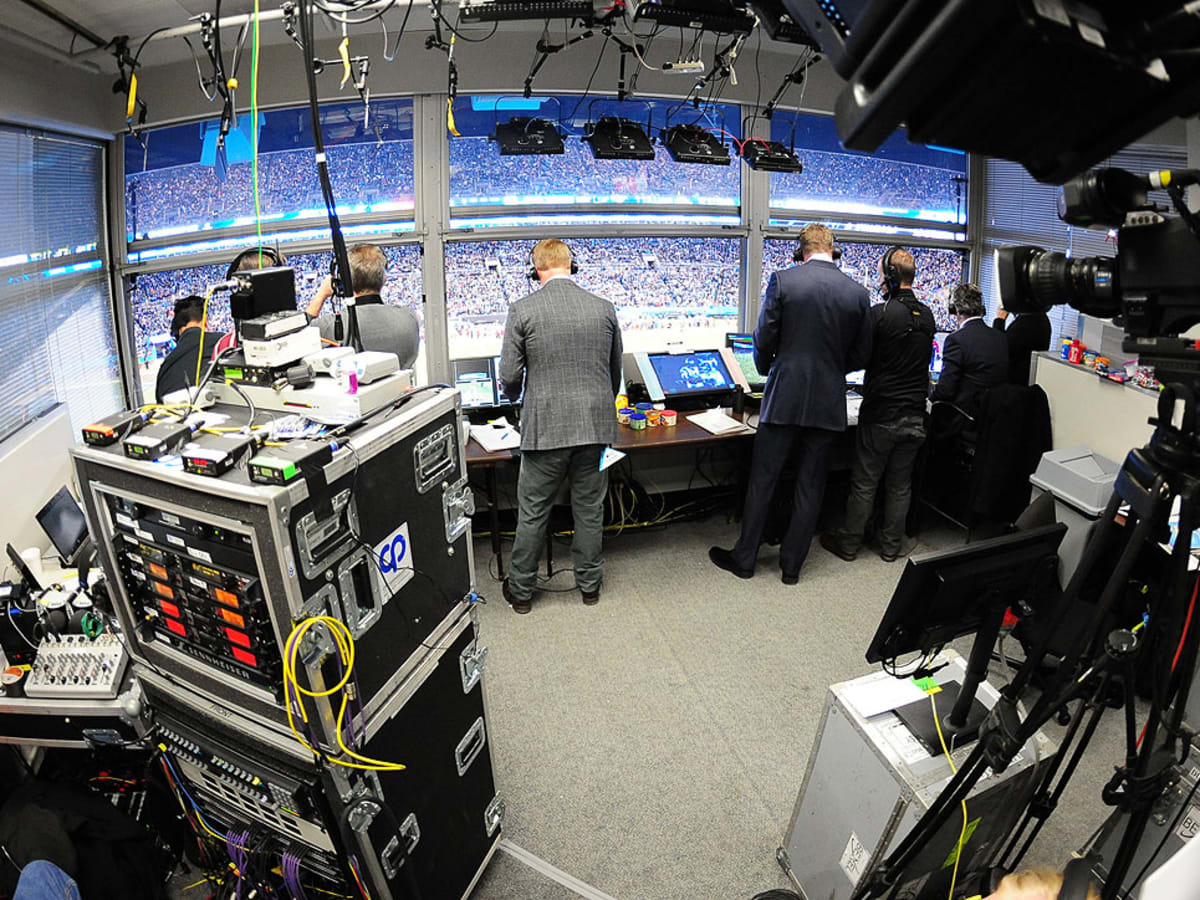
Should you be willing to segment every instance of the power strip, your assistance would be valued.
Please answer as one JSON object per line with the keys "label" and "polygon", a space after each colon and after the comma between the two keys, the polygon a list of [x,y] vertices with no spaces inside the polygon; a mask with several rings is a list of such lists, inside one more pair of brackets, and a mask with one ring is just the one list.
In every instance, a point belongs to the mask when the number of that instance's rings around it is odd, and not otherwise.
{"label": "power strip", "polygon": [[125,650],[114,634],[106,633],[94,639],[81,635],[49,636],[40,643],[35,661],[24,687],[25,696],[35,698],[50,698],[71,699],[84,698],[111,699],[117,697],[127,661]]}

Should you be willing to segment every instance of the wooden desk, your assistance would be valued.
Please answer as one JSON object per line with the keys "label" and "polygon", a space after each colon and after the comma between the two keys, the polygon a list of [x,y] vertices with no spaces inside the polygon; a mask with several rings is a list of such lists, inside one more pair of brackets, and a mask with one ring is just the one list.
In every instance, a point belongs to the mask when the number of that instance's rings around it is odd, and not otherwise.
{"label": "wooden desk", "polygon": [[[635,453],[684,448],[699,448],[750,439],[755,435],[753,430],[719,434],[714,434],[687,420],[685,413],[680,413],[677,424],[671,427],[660,426],[638,431],[621,425],[618,438],[612,447],[625,453]],[[497,467],[519,460],[519,454],[516,450],[487,451],[476,441],[472,440],[467,443],[466,454],[468,471],[473,468],[485,470],[486,480],[485,489],[488,507],[492,549],[497,559],[499,576],[503,579],[504,571],[499,524]],[[743,422],[750,417],[748,412],[737,418]]]}

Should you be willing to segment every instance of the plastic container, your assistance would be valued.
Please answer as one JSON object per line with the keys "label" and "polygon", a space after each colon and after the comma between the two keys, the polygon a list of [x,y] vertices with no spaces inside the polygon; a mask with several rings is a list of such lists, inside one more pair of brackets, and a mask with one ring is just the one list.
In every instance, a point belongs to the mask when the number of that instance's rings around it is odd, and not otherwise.
{"label": "plastic container", "polygon": [[645,414],[640,412],[635,412],[630,416],[629,425],[633,430],[644,430],[647,426],[647,418]]}
{"label": "plastic container", "polygon": [[661,413],[660,420],[660,424],[665,427],[672,427],[676,425],[678,413],[674,410],[664,409]]}
{"label": "plastic container", "polygon": [[656,409],[652,409],[646,413],[647,427],[657,427],[660,425],[661,411]]}
{"label": "plastic container", "polygon": [[653,409],[653,404],[649,402],[642,402],[636,404],[636,411],[644,414]]}
{"label": "plastic container", "polygon": [[636,411],[628,407],[624,408],[618,409],[617,416],[619,423],[625,425],[629,424],[630,417]]}
{"label": "plastic container", "polygon": [[1084,445],[1046,452],[1030,480],[1037,493],[1048,492],[1054,496],[1057,518],[1069,528],[1060,546],[1060,577],[1065,585],[1077,567],[1091,529],[1105,509],[1120,467],[1118,463],[1093,451]]}
{"label": "plastic container", "polygon": [[1073,345],[1073,339],[1065,338],[1061,340],[1060,358],[1064,360],[1069,360],[1071,348]]}

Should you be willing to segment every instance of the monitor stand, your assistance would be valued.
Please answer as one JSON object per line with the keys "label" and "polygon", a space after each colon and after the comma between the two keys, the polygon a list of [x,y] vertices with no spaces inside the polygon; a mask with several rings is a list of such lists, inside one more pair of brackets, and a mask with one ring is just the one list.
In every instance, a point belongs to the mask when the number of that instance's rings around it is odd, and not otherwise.
{"label": "monitor stand", "polygon": [[[960,682],[951,681],[940,685],[941,689],[934,697],[937,702],[938,714],[942,721],[942,731],[947,747],[960,747],[977,738],[979,727],[989,712],[981,701],[973,697],[965,725],[952,729],[946,722],[952,708],[956,706],[961,690]],[[940,756],[943,752],[933,714],[933,705],[927,698],[898,708],[894,711],[911,733],[933,757]]]}

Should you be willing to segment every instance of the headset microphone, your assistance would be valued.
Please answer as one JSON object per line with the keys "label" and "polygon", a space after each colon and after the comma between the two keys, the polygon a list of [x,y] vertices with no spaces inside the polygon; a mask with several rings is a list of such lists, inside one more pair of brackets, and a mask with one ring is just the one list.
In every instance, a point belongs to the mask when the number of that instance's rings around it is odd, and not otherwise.
{"label": "headset microphone", "polygon": [[889,299],[895,296],[901,288],[901,280],[897,269],[893,262],[893,257],[897,252],[901,252],[903,248],[896,246],[892,246],[884,254],[881,264],[886,289],[885,294]]}

